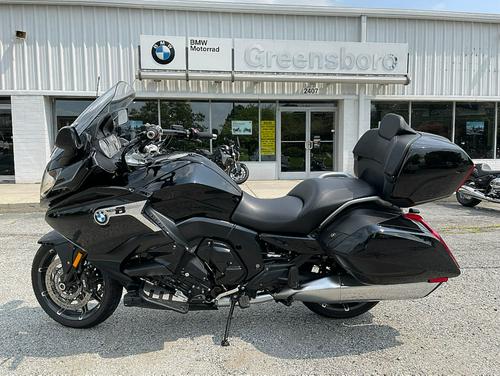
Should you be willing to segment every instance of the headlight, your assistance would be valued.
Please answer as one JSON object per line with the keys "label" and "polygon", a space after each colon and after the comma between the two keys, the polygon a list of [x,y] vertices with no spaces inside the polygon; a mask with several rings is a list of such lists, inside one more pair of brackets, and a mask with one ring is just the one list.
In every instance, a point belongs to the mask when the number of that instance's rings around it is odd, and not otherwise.
{"label": "headlight", "polygon": [[40,188],[40,194],[41,198],[45,198],[50,191],[54,186],[58,175],[60,171],[60,169],[55,169],[57,170],[53,170],[49,171],[45,170],[42,180]]}

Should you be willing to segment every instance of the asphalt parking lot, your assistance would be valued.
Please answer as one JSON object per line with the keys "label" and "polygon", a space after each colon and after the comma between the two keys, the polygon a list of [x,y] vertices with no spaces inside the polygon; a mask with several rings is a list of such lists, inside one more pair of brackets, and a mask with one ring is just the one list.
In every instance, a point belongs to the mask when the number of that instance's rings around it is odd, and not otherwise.
{"label": "asphalt parking lot", "polygon": [[462,268],[462,275],[450,281],[424,300],[400,302],[382,302],[368,313],[355,319],[335,321],[317,316],[298,302],[289,308],[271,302],[236,311],[230,347],[219,347],[228,308],[221,311],[195,312],[183,315],[172,312],[120,307],[110,319],[94,329],[78,330],[64,328],[50,319],[38,305],[31,290],[30,275],[31,260],[37,248],[36,240],[48,230],[41,212],[0,212],[0,374],[273,374],[500,374],[500,323],[498,310],[500,297],[500,206],[482,204],[473,209],[462,208],[455,202],[450,200],[421,206],[421,211],[425,219],[440,232],[452,249]]}

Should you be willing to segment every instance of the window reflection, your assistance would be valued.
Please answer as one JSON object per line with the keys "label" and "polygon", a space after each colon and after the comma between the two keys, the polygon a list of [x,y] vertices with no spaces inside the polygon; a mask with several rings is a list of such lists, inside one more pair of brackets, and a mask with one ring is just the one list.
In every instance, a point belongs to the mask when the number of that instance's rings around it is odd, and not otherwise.
{"label": "window reflection", "polygon": [[439,135],[447,138],[451,141],[452,135],[453,109],[453,102],[412,102],[412,106],[411,125],[415,130]]}
{"label": "window reflection", "polygon": [[0,98],[0,179],[3,180],[2,176],[14,176],[14,153],[13,148],[12,125],[12,121],[10,99],[6,98]]}
{"label": "window reflection", "polygon": [[136,137],[138,132],[140,132],[145,124],[159,124],[158,111],[158,100],[135,100],[128,106],[128,114],[129,120],[128,124],[119,128],[118,131],[120,137],[130,140]]}
{"label": "window reflection", "polygon": [[494,123],[494,111],[495,107],[494,103],[470,103],[456,102],[455,142],[465,150],[469,154],[471,158],[485,159],[493,157]]}
{"label": "window reflection", "polygon": [[404,118],[407,123],[409,122],[409,102],[405,102],[393,101],[389,102],[381,101],[372,101],[371,106],[371,121],[370,128],[378,128],[381,120],[386,114],[390,113],[394,113],[400,115]]}
{"label": "window reflection", "polygon": [[[182,125],[185,129],[194,128],[200,131],[209,131],[210,127],[210,106],[209,102],[187,101],[160,101],[160,108],[161,126],[167,129],[172,127],[172,125]],[[172,138],[168,144],[169,149],[181,151],[195,151],[198,149],[210,150],[210,140],[204,140],[201,142],[176,139]]]}
{"label": "window reflection", "polygon": [[212,130],[217,130],[218,137],[213,144],[214,148],[222,144],[227,144],[231,139],[235,142],[239,141],[240,145],[241,161],[259,161],[259,107],[258,103],[239,102],[212,102]]}
{"label": "window reflection", "polygon": [[57,132],[62,127],[71,125],[76,119],[95,99],[55,99],[55,108],[56,128]]}

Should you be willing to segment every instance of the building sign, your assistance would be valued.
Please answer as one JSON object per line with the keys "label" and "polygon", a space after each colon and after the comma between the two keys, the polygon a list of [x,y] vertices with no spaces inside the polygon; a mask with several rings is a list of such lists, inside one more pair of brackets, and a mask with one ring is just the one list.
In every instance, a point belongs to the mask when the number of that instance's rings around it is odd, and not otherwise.
{"label": "building sign", "polygon": [[231,125],[232,135],[252,135],[252,121],[243,121],[239,120],[237,121],[231,121]]}
{"label": "building sign", "polygon": [[408,44],[386,43],[306,41],[241,39],[221,38],[157,36],[141,35],[140,57],[141,71],[147,71],[226,72],[228,77],[234,80],[236,75],[253,74],[334,74],[384,76],[407,75]]}
{"label": "building sign", "polygon": [[330,42],[240,39],[235,42],[235,71],[252,72],[281,73],[285,72],[296,73],[339,73],[362,74],[406,74],[408,49],[407,44],[346,42]]}
{"label": "building sign", "polygon": [[185,54],[186,41],[186,37],[171,37],[161,36],[141,35],[140,39],[141,63],[141,68],[152,70],[158,69],[165,70],[186,70],[186,52]]}
{"label": "building sign", "polygon": [[188,38],[188,66],[189,70],[202,71],[232,71],[232,60],[231,56],[232,52],[232,39],[226,38]]}
{"label": "building sign", "polygon": [[261,137],[260,143],[261,155],[270,156],[275,156],[275,120],[262,120],[260,125]]}

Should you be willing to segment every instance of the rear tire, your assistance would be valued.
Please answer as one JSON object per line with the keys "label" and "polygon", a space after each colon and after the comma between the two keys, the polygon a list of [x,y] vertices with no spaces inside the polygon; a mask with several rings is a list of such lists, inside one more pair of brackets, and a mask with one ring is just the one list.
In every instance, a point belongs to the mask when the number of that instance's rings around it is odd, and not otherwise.
{"label": "rear tire", "polygon": [[[87,328],[95,326],[106,320],[116,309],[120,301],[122,293],[122,287],[119,283],[97,269],[88,264],[88,270],[91,270],[90,277],[96,280],[95,284],[99,286],[99,290],[91,294],[77,284],[75,284],[77,291],[73,295],[57,289],[57,285],[62,281],[56,280],[60,274],[58,267],[58,257],[56,252],[48,245],[42,245],[37,252],[32,263],[32,284],[35,295],[41,307],[52,319],[65,326],[73,328]],[[78,301],[80,297],[85,305],[77,309]],[[55,282],[47,286],[47,280]],[[63,307],[60,302],[66,302],[66,307]],[[70,304],[76,302],[75,307],[71,307]],[[75,295],[74,300],[67,297]],[[49,288],[50,288],[52,293],[48,294]],[[59,293],[59,298],[55,299],[58,295]],[[80,282],[81,286],[85,285]],[[89,306],[92,302],[93,306]],[[53,273],[49,272],[51,269]]]}
{"label": "rear tire", "polygon": [[461,192],[457,191],[456,194],[456,198],[458,202],[462,205],[466,207],[473,207],[477,205],[481,202],[481,200],[471,197],[468,198],[464,196]]}
{"label": "rear tire", "polygon": [[378,302],[347,303],[341,304],[322,304],[318,303],[304,302],[305,306],[312,311],[317,314],[325,317],[337,319],[344,319],[356,317],[365,313],[374,307]]}

